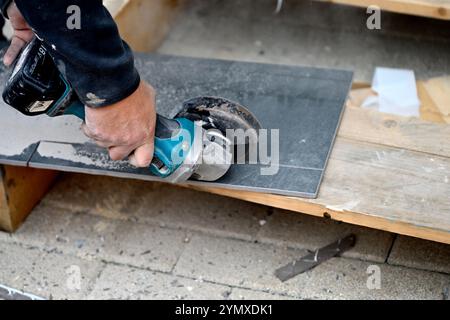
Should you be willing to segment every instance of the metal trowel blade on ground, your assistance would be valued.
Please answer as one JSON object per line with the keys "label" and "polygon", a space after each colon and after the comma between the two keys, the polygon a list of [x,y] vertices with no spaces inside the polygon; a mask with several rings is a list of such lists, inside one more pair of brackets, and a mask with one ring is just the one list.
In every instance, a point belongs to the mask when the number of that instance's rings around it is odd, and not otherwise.
{"label": "metal trowel blade on ground", "polygon": [[355,235],[350,235],[340,240],[309,254],[275,271],[275,274],[277,278],[284,282],[300,274],[305,272],[330,259],[350,249],[355,246],[356,239]]}

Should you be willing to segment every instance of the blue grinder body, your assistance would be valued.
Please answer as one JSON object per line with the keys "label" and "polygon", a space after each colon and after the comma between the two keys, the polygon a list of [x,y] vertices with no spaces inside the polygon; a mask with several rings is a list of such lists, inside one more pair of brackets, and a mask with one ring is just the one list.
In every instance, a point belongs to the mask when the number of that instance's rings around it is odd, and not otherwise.
{"label": "blue grinder body", "polygon": [[[46,48],[43,42],[35,38],[22,52],[6,85],[2,96],[5,102],[26,115],[35,115],[46,114],[50,116],[74,115],[85,121],[85,106],[79,99],[69,83],[58,70]],[[195,137],[195,125],[193,121],[185,118],[168,119],[157,114],[154,145],[155,146],[153,159],[150,168],[152,174],[162,178],[166,178],[173,174],[185,161],[194,144],[194,140],[202,137]]]}

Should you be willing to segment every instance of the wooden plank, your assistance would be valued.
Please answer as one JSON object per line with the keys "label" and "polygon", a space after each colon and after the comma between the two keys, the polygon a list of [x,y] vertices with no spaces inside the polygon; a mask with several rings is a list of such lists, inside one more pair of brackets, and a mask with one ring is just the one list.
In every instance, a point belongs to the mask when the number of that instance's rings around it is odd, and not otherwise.
{"label": "wooden plank", "polygon": [[450,20],[450,0],[320,0],[318,1],[329,2],[338,4],[349,5],[367,8],[372,5],[375,5],[379,7],[383,10],[399,13],[433,18],[446,20]]}
{"label": "wooden plank", "polygon": [[444,117],[433,99],[430,94],[425,87],[423,82],[419,81],[418,80],[417,85],[418,94],[421,102],[420,113],[420,118],[427,121],[438,123],[448,123]]}
{"label": "wooden plank", "polygon": [[195,189],[232,197],[253,202],[344,222],[450,244],[450,186],[448,182],[450,178],[450,159],[376,144],[361,142],[341,137],[337,139],[318,198],[312,200],[266,194],[200,187],[195,187]]}
{"label": "wooden plank", "polygon": [[351,139],[394,147],[448,157],[450,157],[450,125],[424,121],[420,119],[411,117],[411,118],[382,113],[374,110],[352,107],[347,107],[337,136]]}
{"label": "wooden plank", "polygon": [[39,170],[26,167],[2,166],[2,180],[0,183],[0,229],[7,231],[12,232],[18,228],[22,222],[33,208],[41,199],[46,193],[54,181],[58,173],[54,171],[44,170]]}
{"label": "wooden plank", "polygon": [[115,17],[130,1],[131,0],[103,0],[103,4],[108,10],[111,15],[111,16]]}
{"label": "wooden plank", "polygon": [[[7,196],[5,188],[5,183],[0,183],[0,230],[3,230],[12,231],[11,218],[10,212],[8,204]],[[0,175],[1,181],[5,181],[4,178],[4,173],[3,166],[0,166]]]}
{"label": "wooden plank", "polygon": [[423,93],[429,97],[430,101],[429,101],[434,107],[436,109],[435,112],[440,113],[442,117],[447,123],[450,122],[450,75],[445,77],[433,78],[422,82],[421,85],[423,89]]}
{"label": "wooden plank", "polygon": [[170,25],[182,3],[182,0],[134,0],[120,1],[123,3],[117,3],[117,0],[110,3],[105,3],[113,14],[121,35],[124,40],[128,43],[133,50],[140,52],[150,52],[155,50],[162,42],[170,29]]}

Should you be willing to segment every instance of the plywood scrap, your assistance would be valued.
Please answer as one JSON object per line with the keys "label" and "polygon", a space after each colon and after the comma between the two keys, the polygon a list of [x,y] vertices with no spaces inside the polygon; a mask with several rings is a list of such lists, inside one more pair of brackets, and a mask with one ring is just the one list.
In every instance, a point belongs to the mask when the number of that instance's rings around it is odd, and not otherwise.
{"label": "plywood scrap", "polygon": [[346,103],[347,107],[361,107],[366,100],[370,97],[372,97],[376,96],[376,93],[369,87],[367,88],[362,88],[352,89],[349,94],[349,96]]}
{"label": "plywood scrap", "polygon": [[434,122],[439,123],[447,123],[447,118],[443,115],[427,89],[422,81],[418,81],[417,86],[419,97],[421,101],[420,116],[422,120]]}
{"label": "plywood scrap", "polygon": [[447,77],[442,77],[426,80],[421,83],[423,94],[429,98],[429,103],[437,112],[441,114],[443,119],[448,123],[450,122],[450,76],[445,76]]}

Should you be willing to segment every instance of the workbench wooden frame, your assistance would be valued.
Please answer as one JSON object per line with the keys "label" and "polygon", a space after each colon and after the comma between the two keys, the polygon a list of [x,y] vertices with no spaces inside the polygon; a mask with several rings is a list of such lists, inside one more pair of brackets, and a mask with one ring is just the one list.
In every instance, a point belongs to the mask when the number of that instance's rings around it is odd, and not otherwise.
{"label": "workbench wooden frame", "polygon": [[[319,194],[318,199],[307,199],[233,190],[193,186],[186,186],[202,191],[213,193],[279,208],[348,223],[450,244],[450,176],[444,176],[450,169],[450,125],[411,118],[406,118],[389,115],[363,109],[349,105],[346,109],[334,148],[332,152]],[[14,231],[31,209],[45,193],[54,180],[57,172],[7,166],[2,166],[2,184],[0,184],[0,228],[10,231]],[[132,47],[142,51],[148,51],[157,46],[163,39],[168,28],[155,37],[155,41],[150,47],[139,47],[142,42],[133,43],[133,38],[127,39],[129,17],[126,17],[128,9],[138,15],[144,14],[141,6],[145,6],[145,0],[129,0],[117,7],[116,19],[127,25],[124,30],[119,22],[122,36],[128,40]],[[169,0],[158,0],[160,10],[164,20],[172,20],[179,3]]]}
{"label": "workbench wooden frame", "polygon": [[444,20],[450,20],[450,0],[317,0],[320,1],[338,4],[349,5],[366,8],[370,6],[376,6],[385,11],[419,16]]}

